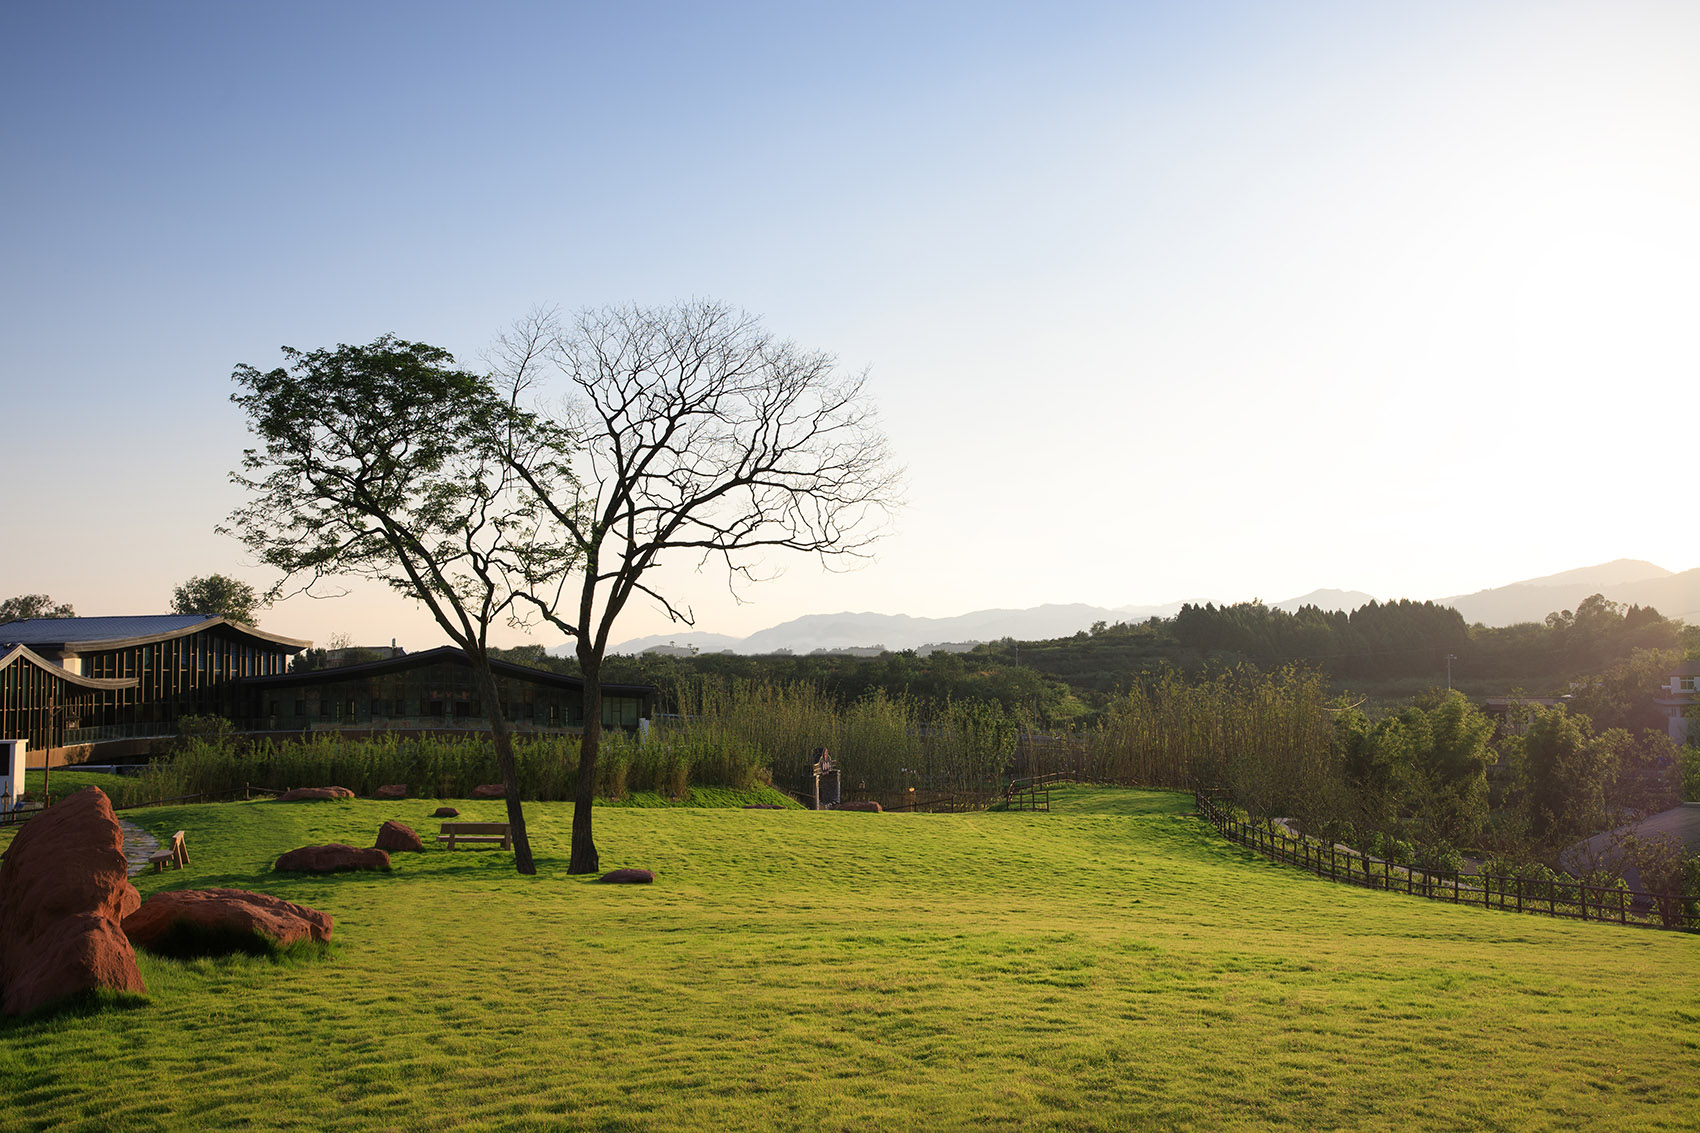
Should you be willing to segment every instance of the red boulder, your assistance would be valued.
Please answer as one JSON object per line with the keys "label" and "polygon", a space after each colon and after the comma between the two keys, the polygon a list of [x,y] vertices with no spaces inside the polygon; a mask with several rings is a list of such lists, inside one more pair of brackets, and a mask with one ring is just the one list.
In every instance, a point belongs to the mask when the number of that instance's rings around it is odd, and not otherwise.
{"label": "red boulder", "polygon": [[433,812],[432,817],[439,818],[448,818],[457,817],[459,814],[459,810],[451,806],[441,806]]}
{"label": "red boulder", "polygon": [[383,823],[378,833],[375,845],[378,849],[389,852],[422,852],[425,848],[421,838],[414,830],[404,824],[391,820]]}
{"label": "red boulder", "polygon": [[496,799],[505,798],[506,793],[505,788],[502,784],[487,784],[474,787],[470,797],[477,799]]}
{"label": "red boulder", "polygon": [[0,1013],[18,1016],[69,996],[98,988],[145,994],[147,989],[119,923],[140,905],[140,896],[128,880],[122,833],[107,797],[97,788],[88,788],[41,812],[19,831],[0,860]]}
{"label": "red boulder", "polygon": [[391,866],[388,854],[382,849],[365,849],[334,843],[299,848],[281,855],[274,864],[274,870],[288,872],[305,872],[326,873],[347,870],[390,870]]}
{"label": "red boulder", "polygon": [[340,799],[351,799],[355,797],[354,792],[346,788],[333,786],[317,788],[294,788],[277,797],[276,801],[281,802],[314,801],[324,801]]}
{"label": "red boulder", "polygon": [[256,945],[286,947],[303,940],[328,942],[334,924],[328,914],[272,896],[236,889],[212,889],[162,892],[149,897],[140,908],[123,921],[122,929],[134,945],[151,949],[166,944],[178,925],[187,925],[211,938],[248,938]]}
{"label": "red boulder", "polygon": [[391,784],[377,787],[373,792],[372,798],[382,800],[396,800],[405,799],[407,795],[407,789],[406,784]]}

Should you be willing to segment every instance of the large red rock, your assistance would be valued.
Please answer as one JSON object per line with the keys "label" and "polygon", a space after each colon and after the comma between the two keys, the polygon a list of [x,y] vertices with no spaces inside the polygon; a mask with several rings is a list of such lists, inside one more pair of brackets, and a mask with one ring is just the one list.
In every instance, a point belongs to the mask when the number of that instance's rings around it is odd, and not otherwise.
{"label": "large red rock", "polygon": [[382,849],[368,849],[333,843],[299,848],[281,855],[274,864],[274,870],[289,872],[309,872],[324,873],[348,870],[391,870],[389,855]]}
{"label": "large red rock", "polygon": [[150,949],[167,945],[174,930],[182,923],[211,936],[250,938],[255,945],[287,947],[303,940],[328,942],[334,925],[328,914],[269,895],[239,889],[220,889],[169,891],[154,894],[122,922],[123,931],[134,945]]}
{"label": "large red rock", "polygon": [[105,793],[92,786],[54,805],[23,825],[0,860],[0,1013],[20,1016],[67,997],[98,988],[145,994],[147,989],[119,923],[140,905],[139,894],[127,879],[122,831]]}
{"label": "large red rock", "polygon": [[277,797],[276,801],[281,802],[314,801],[326,801],[340,799],[351,799],[355,797],[354,791],[342,787],[332,786],[317,788],[298,788],[292,789]]}
{"label": "large red rock", "polygon": [[505,787],[501,784],[487,784],[474,787],[470,797],[477,799],[496,799],[505,798]]}
{"label": "large red rock", "polygon": [[402,823],[392,820],[383,823],[379,830],[375,844],[378,849],[388,852],[423,852],[425,847],[421,838],[414,830]]}
{"label": "large red rock", "polygon": [[396,800],[405,799],[407,795],[407,789],[406,784],[391,784],[377,787],[373,792],[372,797],[379,800]]}

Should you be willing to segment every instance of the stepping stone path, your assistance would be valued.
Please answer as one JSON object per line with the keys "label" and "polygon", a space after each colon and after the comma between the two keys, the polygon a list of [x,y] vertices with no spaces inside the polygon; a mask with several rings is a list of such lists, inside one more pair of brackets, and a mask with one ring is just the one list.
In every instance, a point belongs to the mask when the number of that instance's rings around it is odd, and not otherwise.
{"label": "stepping stone path", "polygon": [[127,820],[119,819],[118,823],[123,833],[123,849],[127,864],[127,874],[132,877],[143,873],[149,866],[149,857],[158,851],[159,843],[151,834]]}

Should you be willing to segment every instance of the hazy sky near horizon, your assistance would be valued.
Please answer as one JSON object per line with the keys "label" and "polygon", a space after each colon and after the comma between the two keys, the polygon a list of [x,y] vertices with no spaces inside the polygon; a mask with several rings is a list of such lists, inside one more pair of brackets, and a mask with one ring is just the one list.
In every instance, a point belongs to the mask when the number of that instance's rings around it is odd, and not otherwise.
{"label": "hazy sky near horizon", "polygon": [[[910,501],[869,568],[830,575],[803,558],[735,604],[721,575],[679,568],[669,583],[705,631],[742,635],[801,614],[855,609],[942,617],[985,607],[1285,598],[1324,586],[1427,599],[1628,556],[1680,571],[1700,565],[1691,487],[1700,298],[1700,6],[1689,3],[974,3],[55,4],[13,6],[0,47],[6,237],[0,284],[0,369],[8,488],[0,512],[0,595],[43,591],[87,614],[162,612],[175,583],[214,571],[272,583],[216,525],[241,499],[226,479],[248,439],[229,382],[235,364],[278,365],[278,348],[368,342],[385,332],[444,346],[474,365],[498,331],[531,309],[715,297],[761,314],[773,331],[868,370]],[[434,646],[441,634],[414,605],[368,587],[336,600],[291,599],[259,619],[279,634]],[[660,612],[633,607],[616,639],[668,630]]]}

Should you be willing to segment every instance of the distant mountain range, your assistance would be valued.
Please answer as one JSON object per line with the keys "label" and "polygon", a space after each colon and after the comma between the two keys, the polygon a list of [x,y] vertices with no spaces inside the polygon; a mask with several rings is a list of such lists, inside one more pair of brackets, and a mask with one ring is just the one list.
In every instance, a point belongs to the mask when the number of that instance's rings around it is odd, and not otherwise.
{"label": "distant mountain range", "polygon": [[1609,563],[1515,583],[1492,589],[1437,600],[1458,610],[1468,622],[1497,626],[1543,620],[1549,612],[1573,609],[1588,596],[1599,592],[1612,601],[1657,608],[1662,615],[1691,623],[1700,622],[1700,568],[1674,573],[1646,561],[1618,560]]}
{"label": "distant mountain range", "polygon": [[[1049,604],[1027,609],[990,609],[944,618],[918,617],[904,614],[844,613],[803,616],[741,638],[693,631],[636,638],[613,647],[613,653],[637,653],[645,651],[771,653],[783,650],[799,653],[880,646],[890,650],[924,649],[1011,637],[1025,641],[1067,636],[1099,622],[1134,622],[1174,616],[1182,602],[1155,606],[1098,607],[1084,604]],[[1585,597],[1600,592],[1613,601],[1656,607],[1663,615],[1700,622],[1700,568],[1677,574],[1644,561],[1618,560],[1605,564],[1517,582],[1502,587],[1435,600],[1458,610],[1468,622],[1497,626],[1544,619],[1549,612],[1575,608]],[[1328,610],[1353,610],[1374,599],[1365,592],[1322,589],[1270,605],[1292,612],[1307,604]],[[564,644],[549,651],[567,655],[572,647]]]}

